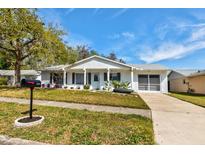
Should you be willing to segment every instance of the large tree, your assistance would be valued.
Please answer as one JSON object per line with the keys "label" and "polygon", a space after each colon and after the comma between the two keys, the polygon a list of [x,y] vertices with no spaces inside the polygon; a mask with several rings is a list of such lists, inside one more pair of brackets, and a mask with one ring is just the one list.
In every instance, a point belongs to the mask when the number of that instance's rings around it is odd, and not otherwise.
{"label": "large tree", "polygon": [[8,63],[6,58],[0,50],[0,69],[9,69],[10,65],[11,67],[10,63]]}
{"label": "large tree", "polygon": [[117,60],[117,56],[116,56],[115,52],[112,52],[106,57],[112,60]]}
{"label": "large tree", "polygon": [[47,64],[50,63],[54,64],[60,61],[63,63],[67,60],[67,51],[66,47],[62,41],[61,37],[63,34],[63,32],[51,26],[46,26],[40,19],[37,15],[36,9],[0,9],[0,51],[13,66],[15,70],[15,82],[19,84],[21,76],[20,71],[24,61],[25,64],[26,59],[35,60],[40,60],[33,63],[43,63]]}
{"label": "large tree", "polygon": [[86,45],[78,45],[77,48],[78,53],[79,51],[78,60],[80,60],[84,59],[90,56],[90,48]]}

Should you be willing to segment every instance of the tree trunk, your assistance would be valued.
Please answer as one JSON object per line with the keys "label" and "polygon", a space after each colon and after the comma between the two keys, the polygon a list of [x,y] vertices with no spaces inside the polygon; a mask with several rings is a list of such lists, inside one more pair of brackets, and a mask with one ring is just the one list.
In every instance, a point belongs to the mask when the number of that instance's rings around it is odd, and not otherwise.
{"label": "tree trunk", "polygon": [[15,84],[17,87],[20,86],[21,74],[20,69],[21,71],[21,61],[17,59],[15,65]]}

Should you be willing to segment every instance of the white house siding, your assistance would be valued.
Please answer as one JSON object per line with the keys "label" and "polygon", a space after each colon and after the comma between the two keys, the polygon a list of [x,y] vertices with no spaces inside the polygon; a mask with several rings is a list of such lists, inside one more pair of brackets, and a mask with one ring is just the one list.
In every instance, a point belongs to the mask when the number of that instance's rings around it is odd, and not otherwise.
{"label": "white house siding", "polygon": [[161,92],[164,93],[168,93],[168,80],[167,73],[169,72],[165,71],[161,73]]}
{"label": "white house siding", "polygon": [[80,69],[88,68],[93,69],[108,69],[106,68],[115,69],[128,69],[128,68],[119,64],[110,62],[104,60],[96,59],[92,59],[86,62],[83,62],[79,64],[72,66],[71,70],[72,69],[75,69],[73,70]]}
{"label": "white house siding", "polygon": [[133,84],[132,88],[136,93],[138,90],[138,72],[136,71],[134,71],[133,76]]}
{"label": "white house siding", "polygon": [[[139,68],[134,66],[123,64],[116,62],[97,57],[92,57],[94,58],[89,58],[85,60],[77,62],[71,65],[67,66],[63,68],[65,74],[66,71],[67,73],[67,82],[68,83],[64,82],[64,87],[65,85],[68,89],[72,88],[76,89],[77,88],[83,89],[83,84],[81,85],[77,85],[72,83],[72,73],[87,73],[85,74],[91,73],[91,83],[90,88],[93,89],[102,89],[105,87],[104,74],[109,72],[112,73],[121,73],[121,82],[130,82],[131,84],[131,88],[136,92],[138,92],[138,75],[140,74],[153,75],[160,75],[160,91],[164,93],[167,93],[168,89],[167,76],[168,71],[166,70],[153,70],[153,68],[150,70],[143,69],[139,70],[137,69]],[[42,81],[50,81],[50,72],[47,72],[43,71],[42,74]],[[99,80],[98,82],[94,82],[94,73],[99,73]],[[133,70],[133,82],[131,83],[131,70]]]}

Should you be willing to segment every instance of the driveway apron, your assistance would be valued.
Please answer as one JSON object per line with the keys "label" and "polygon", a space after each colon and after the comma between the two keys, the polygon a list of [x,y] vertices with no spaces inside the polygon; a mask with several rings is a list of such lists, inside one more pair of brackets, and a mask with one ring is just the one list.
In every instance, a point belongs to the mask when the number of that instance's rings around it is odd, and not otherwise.
{"label": "driveway apron", "polygon": [[140,95],[151,109],[155,135],[155,139],[158,144],[170,144],[174,145],[181,144],[205,144],[205,108],[200,107],[184,101],[172,97],[165,94],[159,93],[140,93]]}

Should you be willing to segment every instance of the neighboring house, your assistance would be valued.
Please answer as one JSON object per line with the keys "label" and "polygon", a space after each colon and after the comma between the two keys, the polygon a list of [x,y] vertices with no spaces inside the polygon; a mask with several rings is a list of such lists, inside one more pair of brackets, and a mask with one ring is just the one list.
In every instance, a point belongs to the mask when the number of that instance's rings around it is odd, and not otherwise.
{"label": "neighboring house", "polygon": [[[31,70],[21,70],[21,79],[32,79],[41,80],[41,76],[39,71]],[[14,77],[15,71],[13,70],[0,70],[0,77],[6,77],[8,80],[8,85],[14,85],[15,83]]]}
{"label": "neighboring house", "polygon": [[148,64],[140,65],[134,64],[134,65],[122,63],[98,56],[95,55],[85,59],[79,61],[73,64],[69,65],[62,65],[50,67],[43,69],[41,75],[43,84],[48,84],[52,86],[57,85],[60,87],[71,89],[83,89],[83,86],[89,84],[91,89],[97,89],[101,90],[105,89],[106,82],[110,83],[110,81],[115,80],[122,82],[130,82],[130,88],[137,92],[140,91],[147,92],[147,91],[168,93],[168,84],[167,86],[168,80],[167,76],[168,74],[168,70],[166,67],[156,64]]}
{"label": "neighboring house", "polygon": [[205,70],[172,70],[168,77],[169,81],[169,90],[175,92],[189,92],[201,94],[205,94]]}

